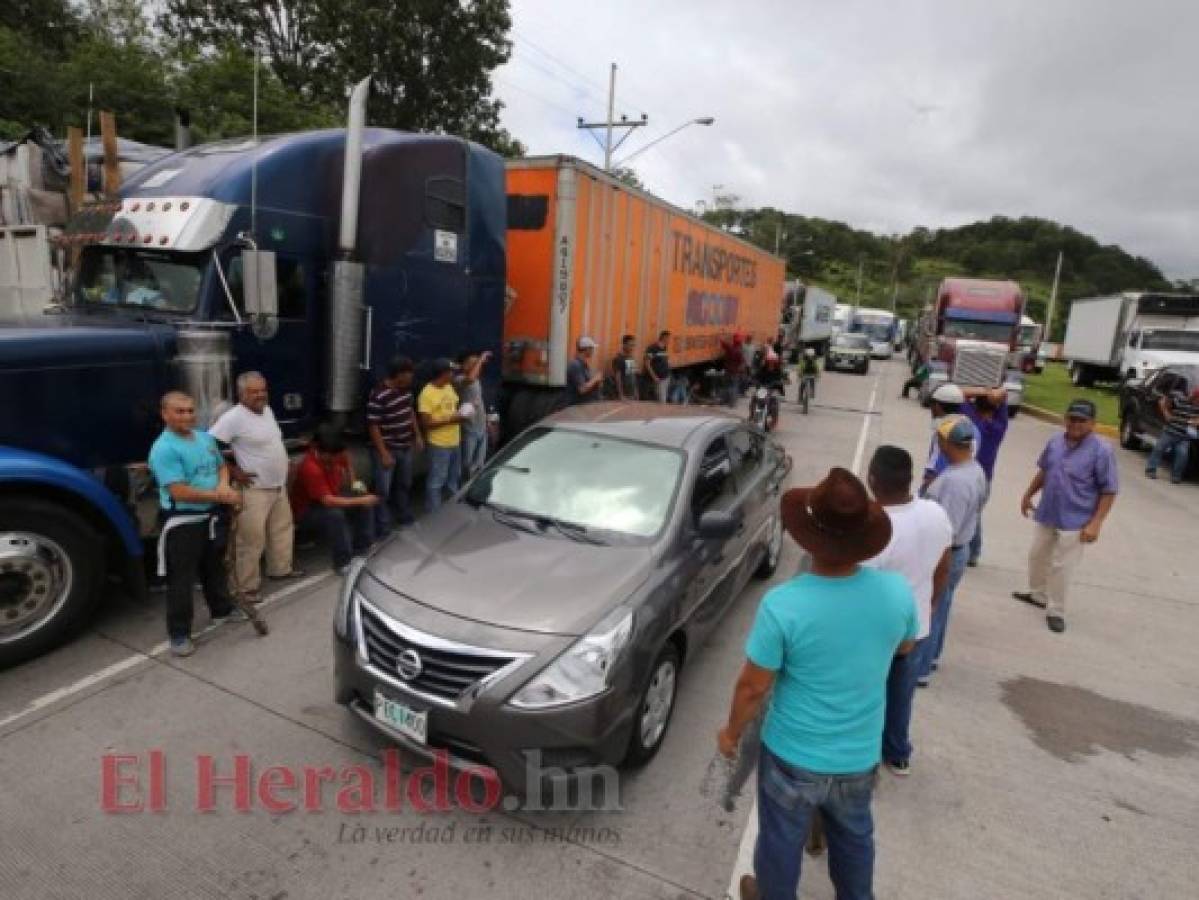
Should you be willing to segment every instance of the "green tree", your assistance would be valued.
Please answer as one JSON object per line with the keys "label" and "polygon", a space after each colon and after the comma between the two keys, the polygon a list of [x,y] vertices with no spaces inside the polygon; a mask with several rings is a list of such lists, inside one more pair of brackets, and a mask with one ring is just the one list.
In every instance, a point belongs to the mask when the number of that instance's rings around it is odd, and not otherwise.
{"label": "green tree", "polygon": [[282,84],[302,97],[341,107],[353,83],[368,75],[373,76],[369,120],[374,124],[416,131],[446,132],[477,140],[511,156],[523,153],[523,148],[498,124],[502,103],[492,98],[491,73],[509,58],[512,46],[506,35],[512,26],[507,0],[465,0],[451,4],[436,0],[356,0],[352,4],[332,0],[168,0],[160,21],[165,32],[207,53],[233,38],[246,46],[262,46]]}
{"label": "green tree", "polygon": [[624,184],[630,187],[641,190],[645,190],[645,186],[637,174],[635,170],[630,167],[624,166],[613,168],[610,172],[611,175]]}

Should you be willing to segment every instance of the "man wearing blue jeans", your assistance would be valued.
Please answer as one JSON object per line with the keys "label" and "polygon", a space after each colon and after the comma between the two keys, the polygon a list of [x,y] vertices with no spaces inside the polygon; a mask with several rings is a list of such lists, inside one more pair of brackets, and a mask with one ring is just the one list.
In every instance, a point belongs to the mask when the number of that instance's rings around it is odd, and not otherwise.
{"label": "man wearing blue jeans", "polygon": [[1146,467],[1146,476],[1156,480],[1158,468],[1164,457],[1172,451],[1171,480],[1175,485],[1181,483],[1187,470],[1192,442],[1199,438],[1199,385],[1189,395],[1179,390],[1168,396],[1162,396],[1159,400],[1159,410],[1165,425],[1149,456]]}
{"label": "man wearing blue jeans", "polygon": [[453,366],[450,360],[442,358],[435,361],[432,368],[433,379],[422,389],[418,402],[418,411],[428,450],[428,470],[426,478],[426,512],[433,512],[441,505],[446,487],[453,494],[459,489],[461,468],[461,440],[462,422],[467,418],[459,412],[459,397],[452,384]]}
{"label": "man wearing blue jeans", "polygon": [[411,525],[415,521],[411,511],[411,490],[413,478],[413,454],[422,450],[423,442],[416,423],[412,391],[414,365],[410,359],[399,357],[390,361],[387,377],[370,394],[367,406],[367,421],[372,453],[373,483],[381,502],[374,508],[376,534],[383,537],[392,529],[393,520],[397,526]]}
{"label": "man wearing blue jeans", "polygon": [[883,552],[865,563],[869,567],[900,573],[906,579],[916,598],[920,624],[916,645],[911,652],[893,659],[887,681],[886,713],[882,739],[883,761],[896,776],[908,776],[913,749],[910,737],[910,725],[914,697],[931,631],[932,599],[943,591],[949,576],[953,528],[947,515],[938,503],[912,496],[913,464],[911,456],[902,448],[884,445],[875,452],[868,469],[868,480],[871,491],[887,513],[892,525],[892,539]]}
{"label": "man wearing blue jeans", "polygon": [[728,721],[717,737],[720,753],[735,757],[746,726],[756,719],[767,696],[770,700],[761,738],[757,801],[759,833],[754,855],[754,875],[744,875],[739,886],[742,900],[794,900],[798,888],[804,843],[816,813],[823,819],[829,854],[829,871],[839,900],[870,900],[873,896],[874,847],[871,802],[883,726],[886,678],[894,655],[910,652],[920,627],[914,594],[903,576],[859,565],[884,550],[893,536],[890,519],[851,472],[835,467],[818,486],[788,490],[779,504],[783,525],[794,540],[811,554],[810,570],[766,593],[747,642],[747,659],[736,686]]}
{"label": "man wearing blue jeans", "polygon": [[927,489],[926,496],[940,505],[948,515],[953,531],[948,578],[933,611],[930,633],[918,684],[926,686],[942,655],[954,595],[969,563],[970,548],[989,489],[985,472],[975,458],[974,445],[979,432],[965,415],[947,416],[937,427],[936,437],[940,452],[949,463]]}

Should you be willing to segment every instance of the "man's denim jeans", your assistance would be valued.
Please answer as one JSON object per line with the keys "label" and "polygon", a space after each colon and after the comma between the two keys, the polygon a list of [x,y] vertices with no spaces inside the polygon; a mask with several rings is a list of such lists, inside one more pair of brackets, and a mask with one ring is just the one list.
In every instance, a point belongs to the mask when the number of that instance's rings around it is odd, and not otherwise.
{"label": "man's denim jeans", "polygon": [[371,453],[373,470],[374,488],[381,501],[374,509],[376,535],[384,536],[390,531],[394,520],[404,525],[412,519],[410,494],[413,480],[413,449],[388,447],[395,464],[390,468],[384,468],[373,448]]}
{"label": "man's denim jeans", "polygon": [[939,602],[933,612],[930,632],[921,667],[921,676],[927,679],[930,675],[933,663],[939,661],[943,651],[952,603],[957,588],[966,570],[970,551],[968,544],[951,551],[951,559],[947,582]]}
{"label": "man's denim jeans", "polygon": [[462,476],[464,480],[471,478],[480,470],[485,462],[488,444],[486,431],[469,428],[464,426],[462,430],[462,441],[461,445],[462,459]]}
{"label": "man's denim jeans", "polygon": [[353,555],[367,553],[374,539],[372,510],[367,507],[330,507],[314,504],[308,509],[300,523],[301,528],[320,529],[329,547],[334,568],[339,569],[349,564]]}
{"label": "man's denim jeans", "polygon": [[883,759],[888,762],[908,761],[913,753],[910,738],[910,725],[914,694],[924,663],[923,657],[930,640],[926,638],[917,642],[908,654],[893,658],[888,677],[886,691],[886,705],[882,746]]}
{"label": "man's denim jeans", "polygon": [[426,512],[431,512],[440,507],[443,497],[443,489],[448,488],[451,494],[456,493],[460,486],[461,456],[460,446],[449,448],[427,445],[428,463],[428,472],[426,478]]}
{"label": "man's denim jeans", "polygon": [[1187,437],[1174,435],[1163,430],[1154,446],[1147,463],[1146,472],[1155,473],[1168,450],[1173,447],[1173,454],[1171,472],[1172,481],[1180,483],[1185,475],[1189,458],[1191,439]]}
{"label": "man's denim jeans", "polygon": [[794,900],[797,893],[805,844],[815,812],[820,811],[825,829],[829,856],[829,872],[838,900],[871,900],[874,856],[871,804],[875,771],[846,775],[822,775],[788,764],[776,756],[763,743],[758,774],[758,803],[759,833],[754,853],[754,870],[762,900]]}

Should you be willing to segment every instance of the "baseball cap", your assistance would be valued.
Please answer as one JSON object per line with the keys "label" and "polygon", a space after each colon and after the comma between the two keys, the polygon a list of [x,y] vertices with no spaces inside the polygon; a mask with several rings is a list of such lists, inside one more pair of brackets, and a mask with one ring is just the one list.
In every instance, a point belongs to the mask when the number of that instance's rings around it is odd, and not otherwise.
{"label": "baseball cap", "polygon": [[931,399],[944,404],[961,404],[965,402],[965,396],[962,390],[957,384],[947,383],[938,387],[931,395]]}
{"label": "baseball cap", "polygon": [[975,431],[970,421],[965,416],[948,416],[937,427],[938,434],[950,443],[958,445],[968,445],[974,442],[975,436]]}
{"label": "baseball cap", "polygon": [[431,372],[433,379],[453,370],[454,366],[450,359],[442,357],[434,360],[431,365]]}
{"label": "baseball cap", "polygon": [[583,336],[578,339],[576,346],[578,350],[584,350],[593,349],[597,347],[596,343],[590,336]]}
{"label": "baseball cap", "polygon": [[1088,420],[1092,420],[1096,418],[1096,409],[1095,405],[1092,401],[1084,399],[1076,399],[1070,403],[1066,411],[1067,418],[1080,418]]}

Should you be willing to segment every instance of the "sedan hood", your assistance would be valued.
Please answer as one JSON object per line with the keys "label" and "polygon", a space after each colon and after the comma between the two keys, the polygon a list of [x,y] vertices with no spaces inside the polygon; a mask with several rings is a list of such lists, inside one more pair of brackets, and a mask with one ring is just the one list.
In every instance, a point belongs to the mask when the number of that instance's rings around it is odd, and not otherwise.
{"label": "sedan hood", "polygon": [[551,529],[546,535],[531,533],[496,520],[493,510],[453,501],[416,526],[397,534],[371,557],[366,570],[382,584],[416,602],[449,615],[509,629],[574,636],[584,634],[610,610],[627,598],[649,575],[654,561],[648,546],[595,546],[566,538]]}

